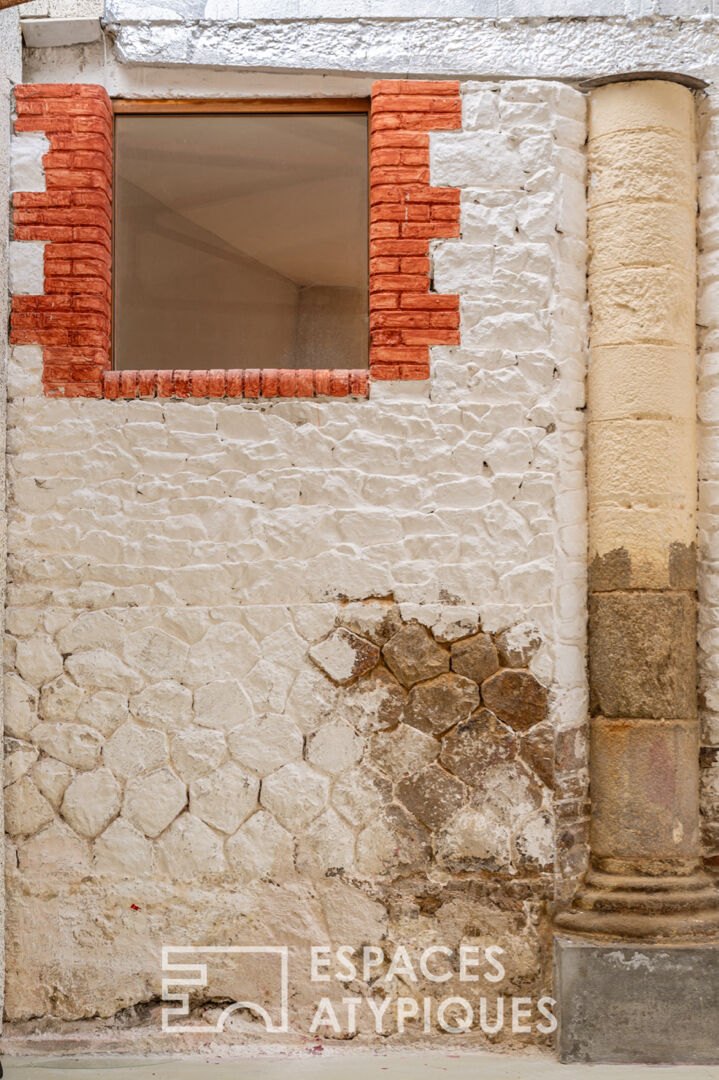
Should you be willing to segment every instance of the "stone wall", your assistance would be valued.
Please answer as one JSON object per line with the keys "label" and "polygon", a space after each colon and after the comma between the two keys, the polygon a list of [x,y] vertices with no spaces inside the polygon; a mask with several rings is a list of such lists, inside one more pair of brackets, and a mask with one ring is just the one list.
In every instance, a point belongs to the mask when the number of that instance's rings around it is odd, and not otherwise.
{"label": "stone wall", "polygon": [[[301,966],[310,944],[408,946],[499,943],[506,951],[506,979],[481,993],[538,998],[550,987],[547,904],[571,892],[586,855],[584,398],[585,346],[584,97],[561,83],[522,81],[462,85],[463,129],[430,135],[431,183],[460,188],[461,237],[431,242],[434,289],[460,295],[461,344],[432,348],[429,381],[372,384],[368,400],[306,401],[53,400],[42,396],[40,347],[15,346],[10,369],[8,695],[10,714],[6,799],[9,842],[7,1011],[18,1033],[89,1018],[111,1018],[105,1044],[117,1045],[121,1028],[136,1028],[141,1002],[151,1030],[157,1019],[162,944],[283,943]],[[222,968],[193,1000],[200,1021],[233,995],[262,998],[263,969],[247,969],[242,987]],[[314,989],[299,975],[291,1007],[292,1033],[308,1032]],[[236,1042],[261,1036],[247,1017],[229,1035]],[[509,1025],[493,1040],[541,1041],[537,1029],[514,1035]],[[349,989],[363,997],[369,988],[359,979]]]}

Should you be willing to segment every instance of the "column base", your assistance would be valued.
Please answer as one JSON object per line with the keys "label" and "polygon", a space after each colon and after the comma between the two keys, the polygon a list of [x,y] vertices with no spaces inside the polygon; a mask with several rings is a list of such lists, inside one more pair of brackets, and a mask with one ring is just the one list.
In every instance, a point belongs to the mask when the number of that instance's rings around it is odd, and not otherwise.
{"label": "column base", "polygon": [[649,944],[605,941],[598,945],[583,937],[555,936],[555,993],[559,1015],[558,1054],[563,1063],[710,1064],[719,1064],[719,944]]}
{"label": "column base", "polygon": [[562,930],[586,934],[600,934],[627,938],[679,940],[684,941],[709,934],[719,936],[719,892],[710,876],[700,869],[686,875],[613,874],[593,868],[587,873],[584,883],[571,908],[556,916],[555,925]]}

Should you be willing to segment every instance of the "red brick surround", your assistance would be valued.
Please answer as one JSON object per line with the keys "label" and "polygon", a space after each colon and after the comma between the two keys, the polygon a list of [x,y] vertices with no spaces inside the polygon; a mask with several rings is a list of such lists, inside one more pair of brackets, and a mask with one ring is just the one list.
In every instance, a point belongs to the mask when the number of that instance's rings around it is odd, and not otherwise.
{"label": "red brick surround", "polygon": [[110,98],[101,86],[76,84],[19,85],[16,89],[16,132],[45,132],[51,148],[43,158],[47,192],[16,192],[13,197],[14,240],[44,242],[44,294],[39,296],[17,295],[12,297],[11,343],[43,346],[43,386],[48,396],[125,398],[144,397],[264,397],[367,396],[370,379],[428,379],[430,346],[459,344],[459,297],[430,293],[429,240],[459,235],[459,189],[429,187],[429,131],[461,128],[459,83],[399,81],[377,82],[372,91],[370,150],[370,371],[250,370],[111,371],[110,353],[113,113]]}
{"label": "red brick surround", "polygon": [[18,192],[13,195],[14,240],[46,241],[44,256],[44,294],[40,296],[16,295],[12,297],[11,336],[12,344],[39,344],[43,346],[45,393],[54,396],[102,396],[102,373],[110,367],[112,178],[112,106],[105,89],[97,85],[18,85],[15,90],[17,118],[16,132],[43,131],[49,139],[50,150],[43,158],[47,192]]}
{"label": "red brick surround", "polygon": [[460,236],[460,192],[454,188],[432,188],[429,183],[429,131],[461,128],[460,83],[394,80],[376,82],[372,89],[370,149],[370,335],[370,370],[372,379],[428,379],[430,345],[459,345],[459,296],[430,293],[429,240]]}

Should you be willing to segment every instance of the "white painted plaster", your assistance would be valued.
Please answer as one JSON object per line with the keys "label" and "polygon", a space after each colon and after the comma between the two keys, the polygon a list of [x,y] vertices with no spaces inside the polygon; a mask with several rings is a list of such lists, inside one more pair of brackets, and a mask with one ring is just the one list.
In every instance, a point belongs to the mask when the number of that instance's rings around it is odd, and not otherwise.
{"label": "white painted plaster", "polygon": [[37,241],[11,241],[9,248],[9,277],[10,293],[17,294],[40,295],[44,290],[44,255],[45,243]]}

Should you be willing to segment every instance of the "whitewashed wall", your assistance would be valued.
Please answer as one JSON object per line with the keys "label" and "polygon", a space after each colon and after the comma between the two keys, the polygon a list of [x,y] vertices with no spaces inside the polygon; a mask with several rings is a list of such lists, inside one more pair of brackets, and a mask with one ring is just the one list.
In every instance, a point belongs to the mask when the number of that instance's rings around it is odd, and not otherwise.
{"label": "whitewashed wall", "polygon": [[[585,349],[584,96],[556,82],[463,85],[463,131],[432,135],[432,183],[462,188],[462,238],[434,244],[434,288],[462,297],[462,346],[433,349],[430,383],[375,385],[369,401],[220,402],[51,400],[41,396],[39,349],[15,347],[9,375],[9,695],[13,716],[6,792],[10,837],[7,1011],[11,1019],[104,1017],[158,995],[160,941],[230,933],[288,937],[292,944],[462,932],[479,921],[512,952],[517,987],[547,987],[549,963],[540,915],[547,898],[570,891],[585,856],[585,518],[583,424]],[[556,741],[556,831],[545,872],[517,892],[522,867],[504,865],[499,886],[450,881],[446,910],[408,930],[401,901],[382,892],[357,854],[357,828],[340,806],[369,800],[361,760],[367,745],[350,691],[337,691],[309,660],[308,649],[330,631],[345,602],[391,597],[405,620],[415,619],[446,636],[532,624],[543,641],[530,666],[549,692]],[[266,811],[229,839],[183,810],[193,754],[207,768],[222,769],[218,803],[247,795],[227,756],[223,723],[212,727],[213,693],[223,708],[256,718],[275,755],[270,772],[292,765],[277,784],[288,807],[303,790],[344,793],[316,828],[287,812],[282,830]],[[100,819],[111,812],[113,820],[94,841],[82,835],[82,815]],[[344,852],[345,876],[325,876],[339,847]],[[323,754],[309,748],[321,729]]]}

